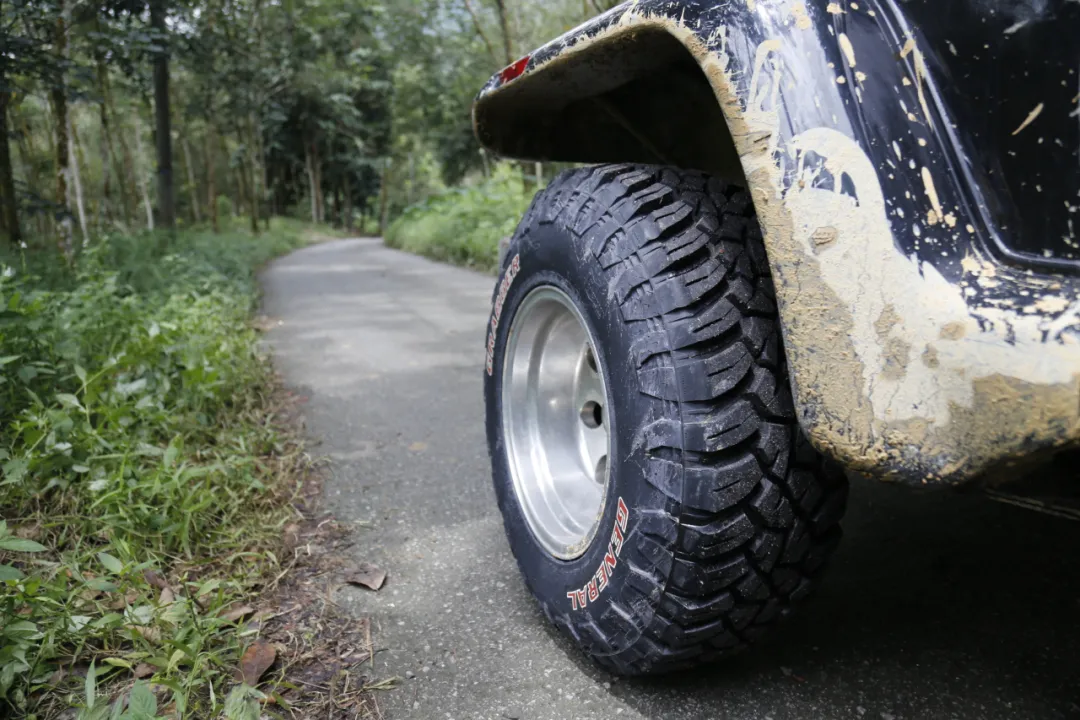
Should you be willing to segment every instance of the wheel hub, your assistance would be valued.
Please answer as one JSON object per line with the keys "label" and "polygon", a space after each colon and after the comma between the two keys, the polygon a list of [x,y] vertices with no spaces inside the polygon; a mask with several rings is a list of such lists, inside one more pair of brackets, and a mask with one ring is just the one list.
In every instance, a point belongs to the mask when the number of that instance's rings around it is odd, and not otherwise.
{"label": "wheel hub", "polygon": [[577,307],[566,293],[550,285],[535,288],[522,302],[513,320],[508,340],[502,387],[502,418],[513,485],[530,530],[543,547],[556,558],[570,560],[582,555],[596,534],[605,507],[609,470],[609,404],[603,372],[594,351],[595,343]]}

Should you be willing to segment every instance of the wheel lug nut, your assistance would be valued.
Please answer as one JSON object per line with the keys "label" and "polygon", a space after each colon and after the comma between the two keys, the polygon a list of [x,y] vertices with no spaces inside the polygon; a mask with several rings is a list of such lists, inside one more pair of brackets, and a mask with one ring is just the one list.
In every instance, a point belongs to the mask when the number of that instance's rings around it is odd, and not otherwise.
{"label": "wheel lug nut", "polygon": [[594,401],[588,401],[583,406],[580,412],[580,416],[582,421],[588,428],[592,429],[599,428],[603,423],[603,410],[601,405]]}

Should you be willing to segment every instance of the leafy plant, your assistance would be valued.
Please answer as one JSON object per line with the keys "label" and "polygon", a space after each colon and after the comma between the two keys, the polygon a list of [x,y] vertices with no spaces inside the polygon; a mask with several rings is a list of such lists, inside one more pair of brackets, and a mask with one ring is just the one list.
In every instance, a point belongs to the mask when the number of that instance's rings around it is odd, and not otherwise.
{"label": "leafy plant", "polygon": [[145,684],[132,686],[121,709],[101,690],[135,674],[168,691],[177,716],[209,717],[222,710],[241,639],[224,612],[278,566],[274,551],[288,515],[288,489],[277,470],[290,468],[285,440],[271,419],[273,381],[248,320],[256,299],[255,269],[264,261],[302,243],[296,228],[280,226],[258,238],[243,233],[110,236],[80,255],[73,269],[56,269],[54,257],[27,256],[25,272],[0,272],[0,518],[0,590],[0,715],[28,713],[43,701],[55,702],[87,666],[83,718],[153,718]]}
{"label": "leafy plant", "polygon": [[440,260],[490,271],[496,269],[499,240],[511,235],[534,194],[527,190],[519,172],[507,163],[498,167],[491,178],[474,186],[450,190],[409,208],[388,229],[386,236],[387,245]]}

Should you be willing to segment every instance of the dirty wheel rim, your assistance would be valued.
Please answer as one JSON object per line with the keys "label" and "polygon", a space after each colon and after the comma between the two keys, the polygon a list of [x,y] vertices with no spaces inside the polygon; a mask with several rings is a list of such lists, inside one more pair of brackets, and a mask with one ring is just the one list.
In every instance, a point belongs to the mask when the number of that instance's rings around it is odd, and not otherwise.
{"label": "dirty wheel rim", "polygon": [[514,489],[530,530],[544,549],[558,559],[570,560],[583,555],[596,533],[605,507],[609,473],[609,405],[603,371],[594,351],[596,344],[572,298],[554,286],[542,286],[532,290],[519,307],[509,333],[502,388],[502,419]]}

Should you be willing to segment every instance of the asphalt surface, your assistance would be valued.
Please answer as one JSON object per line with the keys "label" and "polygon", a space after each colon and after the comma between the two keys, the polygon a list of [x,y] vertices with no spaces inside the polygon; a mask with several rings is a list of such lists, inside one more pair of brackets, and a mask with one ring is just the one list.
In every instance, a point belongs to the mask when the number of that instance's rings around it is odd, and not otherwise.
{"label": "asphalt surface", "polygon": [[387,718],[566,720],[573,718],[718,718],[745,719],[826,718],[1080,718],[1080,525],[968,494],[920,492],[863,481],[855,483],[841,548],[817,594],[781,631],[737,659],[677,677],[649,680],[614,679],[590,665],[544,621],[520,580],[495,507],[483,429],[480,370],[493,278],[386,249],[375,239],[336,241],[307,248],[275,262],[264,272],[265,313],[280,323],[267,335],[278,366],[293,389],[305,396],[307,428],[333,466],[325,500],[341,521],[357,526],[356,556],[386,568],[390,577],[381,593],[343,588],[338,602],[376,624],[378,677],[415,675],[378,699]]}

